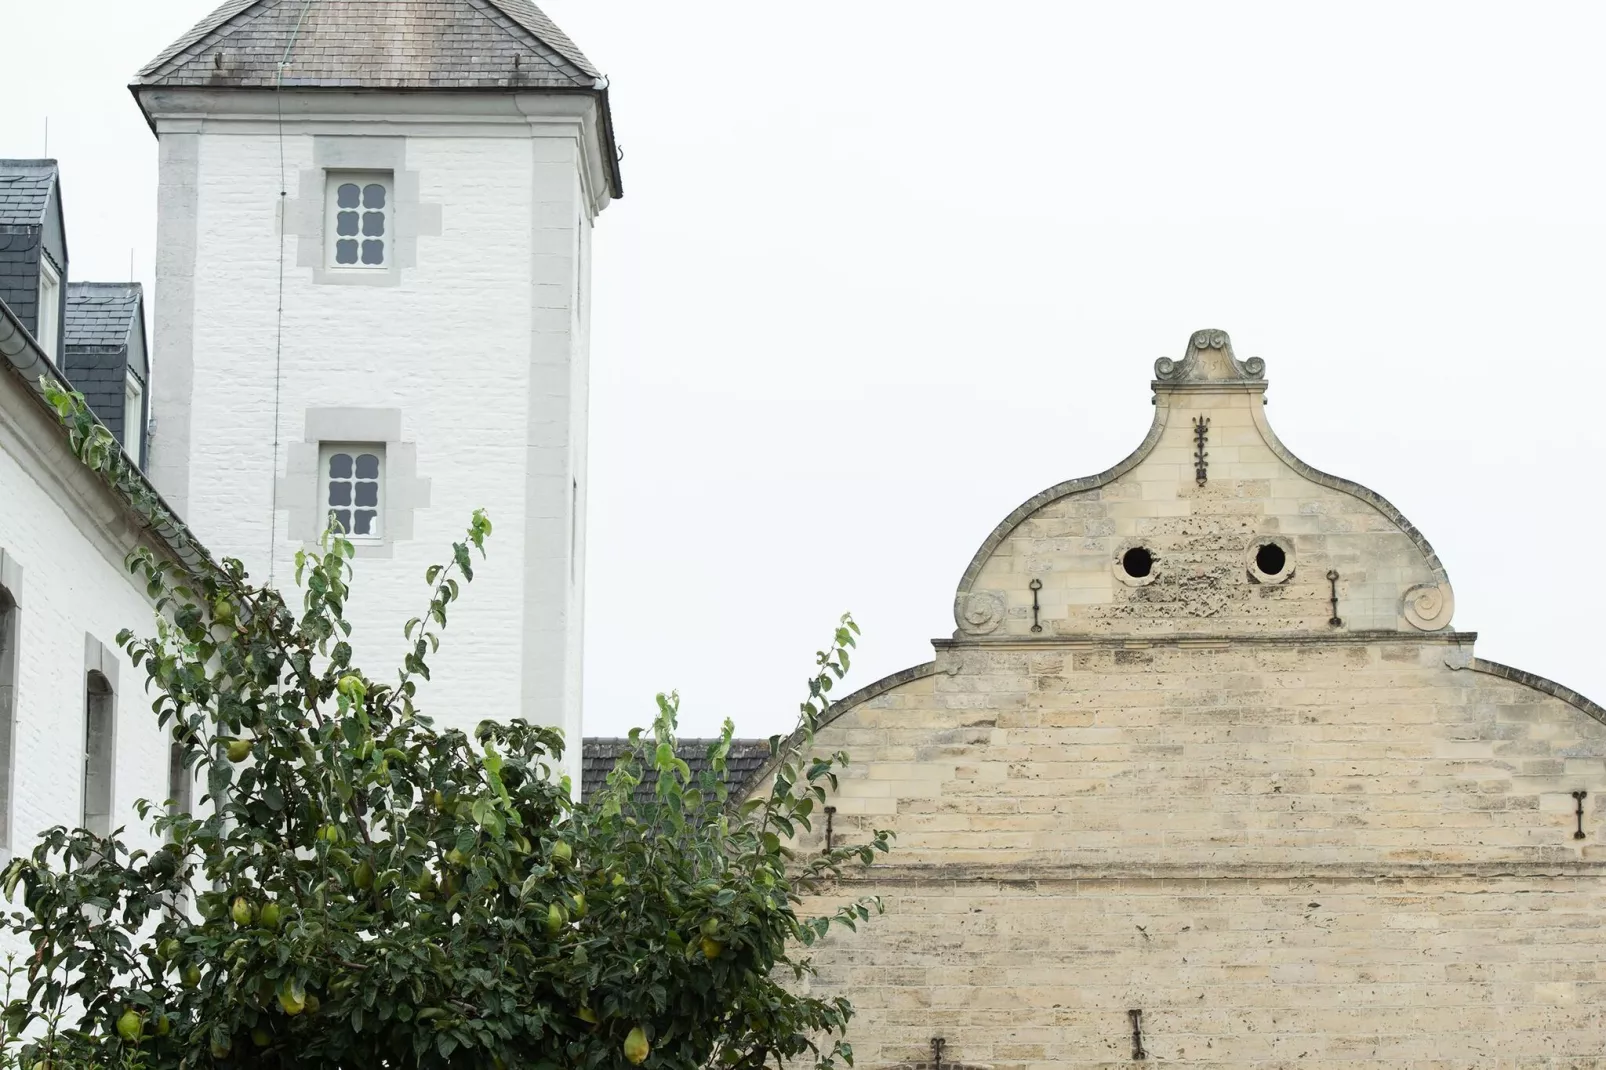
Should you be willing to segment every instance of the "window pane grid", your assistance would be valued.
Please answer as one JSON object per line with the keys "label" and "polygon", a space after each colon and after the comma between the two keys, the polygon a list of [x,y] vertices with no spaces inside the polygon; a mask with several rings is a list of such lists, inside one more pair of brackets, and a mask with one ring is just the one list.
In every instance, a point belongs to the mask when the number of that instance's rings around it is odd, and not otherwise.
{"label": "window pane grid", "polygon": [[333,266],[345,268],[382,268],[388,266],[388,242],[391,183],[389,175],[330,174],[328,186],[330,261]]}
{"label": "window pane grid", "polygon": [[350,537],[361,539],[378,539],[381,534],[380,512],[381,452],[376,448],[354,447],[336,447],[327,452],[324,467],[324,498],[330,525]]}

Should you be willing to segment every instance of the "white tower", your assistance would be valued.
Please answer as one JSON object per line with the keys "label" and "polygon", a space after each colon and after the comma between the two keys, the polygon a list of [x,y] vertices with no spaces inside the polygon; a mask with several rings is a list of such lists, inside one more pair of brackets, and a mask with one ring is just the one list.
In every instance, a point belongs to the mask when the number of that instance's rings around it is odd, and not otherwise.
{"label": "white tower", "polygon": [[294,551],[316,541],[332,509],[358,545],[353,637],[359,663],[375,674],[401,662],[401,624],[426,606],[425,566],[445,559],[476,507],[485,507],[495,525],[488,556],[453,615],[422,704],[441,724],[470,728],[482,718],[522,718],[563,727],[570,746],[565,766],[578,784],[585,527],[590,227],[621,189],[604,80],[572,42],[528,0],[230,0],[146,67],[131,87],[161,144],[151,479],[215,554],[241,558],[254,577],[290,586]]}

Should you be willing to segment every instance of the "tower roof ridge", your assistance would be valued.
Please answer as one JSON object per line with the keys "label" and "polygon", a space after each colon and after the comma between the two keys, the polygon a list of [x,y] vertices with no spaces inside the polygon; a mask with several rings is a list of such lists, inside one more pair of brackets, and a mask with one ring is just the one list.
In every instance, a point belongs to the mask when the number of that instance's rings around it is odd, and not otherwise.
{"label": "tower roof ridge", "polygon": [[133,87],[180,86],[263,88],[487,89],[601,89],[601,75],[572,40],[530,0],[226,0],[138,72]]}

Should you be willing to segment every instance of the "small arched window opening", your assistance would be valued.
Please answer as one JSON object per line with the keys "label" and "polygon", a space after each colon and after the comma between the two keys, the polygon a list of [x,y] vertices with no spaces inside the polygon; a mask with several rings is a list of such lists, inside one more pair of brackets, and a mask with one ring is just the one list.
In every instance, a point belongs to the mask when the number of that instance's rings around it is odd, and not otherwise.
{"label": "small arched window opening", "polygon": [[193,775],[185,760],[185,751],[182,744],[175,742],[170,745],[170,753],[168,795],[168,811],[170,815],[190,814],[193,804]]}
{"label": "small arched window opening", "polygon": [[113,778],[115,764],[115,694],[107,676],[93,670],[87,673],[83,786],[83,804],[82,827],[100,836],[108,836],[111,829]]}
{"label": "small arched window opening", "polygon": [[0,844],[9,847],[10,843],[14,725],[15,721],[20,610],[10,591],[0,585]]}

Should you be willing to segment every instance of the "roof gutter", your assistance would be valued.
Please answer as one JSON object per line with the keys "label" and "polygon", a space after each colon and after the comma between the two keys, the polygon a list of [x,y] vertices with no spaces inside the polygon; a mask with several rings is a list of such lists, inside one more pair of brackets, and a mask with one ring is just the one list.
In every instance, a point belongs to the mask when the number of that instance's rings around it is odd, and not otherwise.
{"label": "roof gutter", "polygon": [[616,143],[613,119],[611,112],[608,81],[604,78],[598,80],[596,90],[599,102],[600,123],[605,160],[612,188],[611,195],[613,199],[623,199],[621,165],[621,154]]}
{"label": "roof gutter", "polygon": [[[125,471],[123,478],[132,488],[124,485],[106,473],[86,466],[108,489],[126,513],[192,575],[222,573],[209,553],[126,454],[121,454]],[[69,383],[5,302],[0,300],[0,353],[5,359],[5,366],[22,381],[65,439],[68,431],[60,423],[55,408],[46,395],[40,380],[48,377],[65,385]]]}
{"label": "roof gutter", "polygon": [[32,336],[4,303],[0,301],[0,351],[17,372],[30,380],[46,374],[58,374],[53,365],[45,356]]}

